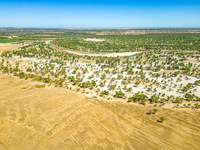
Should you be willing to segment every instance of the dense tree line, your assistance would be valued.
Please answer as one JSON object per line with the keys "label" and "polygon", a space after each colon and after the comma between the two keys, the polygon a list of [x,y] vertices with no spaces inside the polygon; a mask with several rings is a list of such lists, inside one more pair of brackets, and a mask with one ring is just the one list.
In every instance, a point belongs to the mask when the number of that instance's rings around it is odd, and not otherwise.
{"label": "dense tree line", "polygon": [[67,48],[75,51],[94,52],[130,52],[134,51],[153,50],[200,50],[200,34],[198,33],[149,33],[151,34],[129,35],[115,35],[97,36],[93,36],[90,38],[105,39],[105,41],[99,42],[97,42],[85,41],[83,37],[82,39],[78,38],[60,39],[54,41],[53,43],[59,46]]}

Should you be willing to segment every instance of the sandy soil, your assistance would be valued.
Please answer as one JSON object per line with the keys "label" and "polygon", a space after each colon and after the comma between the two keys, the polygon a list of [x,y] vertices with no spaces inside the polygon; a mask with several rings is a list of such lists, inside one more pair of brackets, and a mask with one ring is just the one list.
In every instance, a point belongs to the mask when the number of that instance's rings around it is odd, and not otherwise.
{"label": "sandy soil", "polygon": [[5,52],[3,51],[7,51],[18,50],[21,46],[22,48],[22,45],[16,44],[4,43],[0,43],[0,53]]}
{"label": "sandy soil", "polygon": [[75,52],[73,51],[60,48],[58,48],[55,46],[53,46],[53,48],[61,52],[65,52],[77,55],[83,56],[87,55],[88,56],[105,56],[110,57],[125,56],[129,56],[134,55],[142,52],[130,52],[116,53],[109,53],[97,54],[85,53]]}
{"label": "sandy soil", "polygon": [[101,42],[106,40],[104,39],[99,39],[93,38],[89,38],[84,40],[84,41],[88,41]]}
{"label": "sandy soil", "polygon": [[[74,92],[68,91],[63,88],[46,87],[42,89],[35,88],[35,84],[42,84],[40,83],[32,82],[29,80],[22,80],[6,75],[0,74],[0,149],[85,149],[143,149],[200,149],[200,110],[172,109],[158,108],[158,112],[154,115],[147,115],[146,112],[154,108],[150,107],[146,107],[132,103],[113,102],[94,99],[90,99]],[[166,119],[164,123],[157,122],[162,115]]]}

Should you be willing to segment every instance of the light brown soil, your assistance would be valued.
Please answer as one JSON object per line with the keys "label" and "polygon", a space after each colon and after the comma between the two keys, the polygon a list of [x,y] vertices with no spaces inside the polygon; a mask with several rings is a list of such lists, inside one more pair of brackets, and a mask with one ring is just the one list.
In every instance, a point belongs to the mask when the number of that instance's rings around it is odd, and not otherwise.
{"label": "light brown soil", "polygon": [[18,50],[21,46],[22,48],[22,45],[16,44],[4,43],[0,43],[0,53],[5,52],[3,51],[7,51]]}
{"label": "light brown soil", "polygon": [[85,39],[85,41],[89,41],[100,42],[105,41],[105,39],[101,39],[89,38],[90,39]]}
{"label": "light brown soil", "polygon": [[[113,102],[88,98],[74,92],[68,91],[63,88],[46,87],[42,89],[34,88],[36,83],[29,80],[26,81],[0,74],[0,149],[39,149],[43,150],[48,149],[56,150],[63,149],[121,149],[191,149],[200,149],[200,110],[170,109],[158,108],[158,112],[154,115],[148,115],[145,113],[154,107],[146,107],[131,103]],[[157,122],[162,115],[166,120],[162,123]]]}

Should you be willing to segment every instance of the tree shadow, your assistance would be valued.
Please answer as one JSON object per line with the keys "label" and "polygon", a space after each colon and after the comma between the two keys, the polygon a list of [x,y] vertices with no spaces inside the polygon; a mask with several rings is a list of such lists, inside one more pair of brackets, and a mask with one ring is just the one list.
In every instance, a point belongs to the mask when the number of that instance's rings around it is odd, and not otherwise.
{"label": "tree shadow", "polygon": [[162,121],[158,120],[157,121],[157,122],[162,123]]}

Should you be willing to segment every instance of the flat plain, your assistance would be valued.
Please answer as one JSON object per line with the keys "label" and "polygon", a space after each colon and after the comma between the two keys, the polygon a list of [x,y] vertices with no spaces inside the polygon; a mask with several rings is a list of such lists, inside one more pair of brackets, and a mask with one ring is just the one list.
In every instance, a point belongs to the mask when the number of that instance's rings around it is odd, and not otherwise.
{"label": "flat plain", "polygon": [[19,49],[19,48],[23,46],[19,44],[3,43],[0,43],[0,53],[4,52],[5,51],[10,51]]}
{"label": "flat plain", "polygon": [[[153,115],[149,115],[145,114],[153,107],[144,106],[137,104],[128,104],[116,101],[107,101],[88,98],[78,93],[61,88],[57,88],[49,86],[42,89],[35,88],[35,84],[42,84],[28,80],[21,80],[17,78],[2,74],[0,74],[0,149],[199,149],[200,147],[200,112],[197,110],[179,109],[159,108],[157,113]],[[161,116],[165,116],[166,120],[164,123],[157,122]]]}
{"label": "flat plain", "polygon": [[35,29],[25,30],[12,30],[2,29],[0,33],[2,40],[16,35],[17,43],[0,43],[0,150],[36,149],[40,150],[79,149],[127,149],[176,149],[191,149],[193,150],[200,149],[200,104],[200,44],[200,35],[198,30],[193,33],[193,30],[158,30],[145,30],[138,30],[136,34],[129,30],[95,31],[52,29],[48,31]]}

